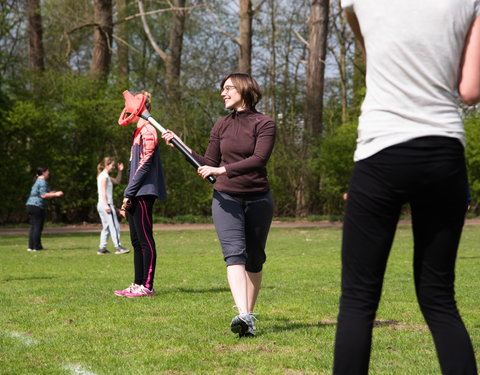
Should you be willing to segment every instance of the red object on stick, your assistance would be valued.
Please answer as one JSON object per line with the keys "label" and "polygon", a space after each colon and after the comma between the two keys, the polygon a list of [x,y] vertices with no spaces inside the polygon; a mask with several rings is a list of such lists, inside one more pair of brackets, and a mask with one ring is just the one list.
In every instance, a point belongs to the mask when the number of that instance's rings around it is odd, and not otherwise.
{"label": "red object on stick", "polygon": [[142,117],[141,116],[144,112],[147,111],[145,106],[146,98],[143,94],[139,94],[133,95],[128,90],[124,90],[123,94],[125,101],[125,108],[121,111],[120,117],[118,121],[119,125],[124,126],[128,125],[136,116]]}
{"label": "red object on stick", "polygon": [[[132,122],[137,116],[147,120],[163,134],[168,131],[155,120],[145,106],[146,98],[142,93],[134,95],[127,90],[126,89],[123,93],[125,101],[125,106],[120,115],[118,122],[120,126],[125,126]],[[201,165],[192,155],[184,145],[175,138],[169,141],[185,156],[187,160],[194,168],[198,169]],[[216,178],[212,175],[206,177],[212,184],[216,182]]]}

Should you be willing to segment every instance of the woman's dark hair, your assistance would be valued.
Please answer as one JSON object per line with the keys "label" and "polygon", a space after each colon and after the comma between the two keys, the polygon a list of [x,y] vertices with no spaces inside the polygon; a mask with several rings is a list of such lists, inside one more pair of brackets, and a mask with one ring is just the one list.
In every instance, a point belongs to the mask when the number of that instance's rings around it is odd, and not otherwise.
{"label": "woman's dark hair", "polygon": [[36,170],[36,174],[37,176],[41,176],[47,169],[48,171],[48,167],[46,166],[38,166]]}
{"label": "woman's dark hair", "polygon": [[242,98],[246,108],[254,108],[259,101],[261,100],[262,96],[261,90],[258,84],[252,76],[248,74],[244,73],[230,73],[221,81],[220,89],[223,90],[224,85],[227,80],[230,79]]}

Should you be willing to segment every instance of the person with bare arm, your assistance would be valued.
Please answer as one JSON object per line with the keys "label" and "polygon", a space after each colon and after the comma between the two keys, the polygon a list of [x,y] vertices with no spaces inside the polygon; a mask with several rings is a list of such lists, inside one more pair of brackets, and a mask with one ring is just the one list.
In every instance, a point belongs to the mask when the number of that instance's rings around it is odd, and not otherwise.
{"label": "person with bare arm", "polygon": [[442,374],[477,375],[477,366],[472,343],[455,301],[455,263],[468,203],[468,183],[464,152],[466,142],[463,124],[458,108],[458,95],[468,106],[480,102],[480,0],[341,0],[348,22],[364,48],[366,63],[366,94],[359,119],[357,145],[354,156],[355,163],[349,187],[343,228],[341,290],[334,354],[333,374],[368,375],[372,341],[372,330],[381,295],[384,276],[402,206],[410,204],[414,244],[413,249],[413,277],[418,304],[432,335]]}
{"label": "person with bare arm", "polygon": [[113,200],[113,184],[117,184],[121,182],[122,172],[124,168],[123,163],[118,163],[118,171],[116,177],[110,177],[110,173],[115,168],[116,162],[112,157],[105,157],[97,166],[98,175],[97,176],[97,187],[98,195],[97,210],[101,219],[102,225],[102,230],[100,236],[100,241],[98,253],[96,254],[103,255],[111,253],[107,249],[108,238],[111,237],[115,247],[115,254],[125,254],[130,251],[122,246],[120,238],[120,227]]}
{"label": "person with bare arm", "polygon": [[49,167],[43,166],[38,166],[36,172],[36,178],[31,190],[30,195],[26,203],[27,212],[31,225],[29,236],[29,244],[27,250],[33,252],[43,250],[45,250],[41,241],[41,237],[44,225],[46,214],[45,210],[47,205],[47,199],[51,199],[56,197],[60,197],[65,194],[61,191],[50,191],[50,189],[47,181],[50,175]]}

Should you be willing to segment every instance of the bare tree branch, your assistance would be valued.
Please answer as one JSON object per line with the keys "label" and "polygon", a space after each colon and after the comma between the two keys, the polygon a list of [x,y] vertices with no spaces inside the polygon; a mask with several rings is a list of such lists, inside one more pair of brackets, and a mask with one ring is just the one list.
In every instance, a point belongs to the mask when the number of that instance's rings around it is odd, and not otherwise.
{"label": "bare tree branch", "polygon": [[144,30],[152,46],[157,53],[162,59],[163,61],[167,61],[168,57],[167,53],[164,52],[156,42],[154,39],[146,19],[143,4],[143,0],[138,0],[138,8],[139,6],[140,15]]}
{"label": "bare tree branch", "polygon": [[99,27],[101,26],[97,23],[93,22],[88,22],[90,23],[84,23],[86,24],[79,25],[65,32],[66,36],[67,35],[71,34],[83,28],[90,27]]}
{"label": "bare tree branch", "polygon": [[296,58],[294,59],[303,65],[306,65],[307,64],[307,60],[306,59],[302,59],[298,57],[294,57]]}
{"label": "bare tree branch", "polygon": [[295,29],[293,29],[293,30],[295,34],[300,40],[301,41],[308,47],[309,47],[309,42],[301,36],[299,32]]}
{"label": "bare tree branch", "polygon": [[[173,11],[189,11],[206,5],[204,4],[201,4],[193,6],[180,8],[178,7],[173,7],[151,11],[140,13],[135,14],[116,21],[113,24],[114,26],[131,20],[137,18],[142,17],[143,15],[147,16],[155,14],[168,12]],[[88,27],[98,27],[99,25],[98,23],[90,22],[89,23],[85,23],[77,26],[65,32],[66,34],[70,34],[83,28]]]}
{"label": "bare tree branch", "polygon": [[72,46],[70,36],[73,33],[84,28],[91,27],[100,27],[99,23],[91,22],[90,23],[86,23],[81,25],[79,25],[71,29],[64,32],[63,35],[62,39],[64,38],[66,39],[67,47],[66,47],[64,55],[67,60],[69,58],[68,57],[72,51]]}
{"label": "bare tree branch", "polygon": [[[125,22],[126,22],[139,17],[152,15],[155,14],[168,12],[175,11],[190,11],[207,5],[204,3],[188,7],[175,7],[169,2],[170,6],[169,8],[161,9],[154,10],[142,13],[142,12],[132,15],[126,17],[122,19],[116,21],[114,24],[115,25]],[[139,2],[143,0],[137,0]]]}
{"label": "bare tree branch", "polygon": [[210,6],[207,3],[206,5],[208,10],[210,14],[214,17],[214,21],[215,25],[219,28],[219,31],[236,44],[240,46],[240,42],[239,39],[225,31],[222,24],[219,22],[217,14],[211,10]]}
{"label": "bare tree branch", "polygon": [[133,50],[138,53],[141,53],[141,51],[127,42],[121,38],[114,34],[112,34],[112,38],[116,40],[120,43],[127,46],[129,48]]}
{"label": "bare tree branch", "polygon": [[252,11],[253,11],[254,14],[258,11],[265,2],[267,0],[261,0],[259,4],[256,5],[258,6],[254,6]]}

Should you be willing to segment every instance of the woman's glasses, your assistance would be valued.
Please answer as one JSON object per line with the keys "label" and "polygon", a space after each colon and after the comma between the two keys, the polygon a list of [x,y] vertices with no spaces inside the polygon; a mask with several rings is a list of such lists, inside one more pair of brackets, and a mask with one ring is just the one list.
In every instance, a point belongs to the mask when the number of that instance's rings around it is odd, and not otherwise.
{"label": "woman's glasses", "polygon": [[221,91],[222,94],[225,90],[227,93],[231,90],[237,87],[229,85],[228,85],[226,85],[226,87],[225,85]]}

